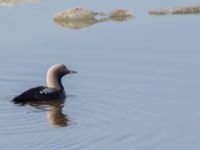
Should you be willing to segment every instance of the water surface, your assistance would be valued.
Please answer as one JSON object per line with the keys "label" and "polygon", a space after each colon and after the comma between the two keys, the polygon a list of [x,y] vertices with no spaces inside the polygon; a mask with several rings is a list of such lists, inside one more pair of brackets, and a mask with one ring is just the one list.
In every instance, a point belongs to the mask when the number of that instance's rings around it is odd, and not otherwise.
{"label": "water surface", "polygon": [[[200,22],[199,15],[152,16],[148,15],[148,11],[153,8],[162,8],[198,4],[197,0],[176,2],[172,1],[164,2],[159,0],[134,2],[130,0],[118,2],[114,1],[68,1],[64,0],[58,1],[45,0],[34,4],[20,4],[14,7],[0,6],[0,69],[0,145],[3,150],[21,149],[31,149],[36,150],[41,149],[94,150],[108,150],[113,149],[140,150],[147,149],[160,150],[179,149],[186,150],[190,149],[198,150],[200,146],[199,142],[200,134],[200,114],[199,109],[200,71],[199,30]],[[45,78],[48,67],[56,63],[64,63],[71,69],[78,71],[78,74],[68,76],[62,80],[68,96],[61,111],[67,122],[67,127],[55,127],[49,119],[47,109],[42,109],[44,105],[37,107],[31,105],[19,106],[9,101],[25,89],[40,85],[45,85]],[[76,30],[60,27],[53,22],[53,15],[60,10],[78,6],[85,7],[94,10],[108,12],[116,8],[124,8],[131,9],[137,18],[123,22],[108,22],[96,24],[87,28]],[[53,104],[44,104],[47,108]],[[59,107],[64,104],[55,103]]]}

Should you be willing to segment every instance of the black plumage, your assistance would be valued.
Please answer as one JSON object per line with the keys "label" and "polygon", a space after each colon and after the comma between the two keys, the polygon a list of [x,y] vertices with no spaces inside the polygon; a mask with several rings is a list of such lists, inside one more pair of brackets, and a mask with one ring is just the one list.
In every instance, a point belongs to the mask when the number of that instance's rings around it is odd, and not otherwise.
{"label": "black plumage", "polygon": [[54,88],[50,88],[42,86],[40,86],[38,87],[32,88],[15,97],[13,100],[15,102],[21,102],[31,100],[53,100],[58,98],[62,99],[66,98],[66,95],[64,90],[58,90]]}

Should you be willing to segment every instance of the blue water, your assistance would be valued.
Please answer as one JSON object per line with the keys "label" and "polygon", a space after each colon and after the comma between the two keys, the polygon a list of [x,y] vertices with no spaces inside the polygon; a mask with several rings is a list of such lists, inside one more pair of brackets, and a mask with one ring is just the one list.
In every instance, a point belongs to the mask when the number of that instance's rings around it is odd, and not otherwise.
{"label": "blue water", "polygon": [[[199,110],[200,88],[200,54],[199,37],[200,15],[185,15],[151,16],[147,13],[151,9],[198,4],[198,0],[186,1],[171,1],[164,2],[160,0],[148,1],[91,1],[69,1],[65,0],[57,1],[50,1],[46,0],[33,4],[24,4],[11,7],[1,6],[0,11],[0,100],[0,147],[4,150],[18,149],[23,150],[27,149],[70,150],[108,150],[112,149],[141,150],[147,149],[158,150],[186,150],[190,149],[196,150],[200,148],[199,140],[200,136],[200,114]],[[79,73],[64,77],[63,82],[68,97],[65,102],[62,111],[69,124],[64,127],[54,127],[48,116],[50,111],[29,105],[23,106],[15,105],[10,101],[14,96],[27,89],[36,86],[46,84],[46,71],[54,63],[62,63]],[[131,20],[122,22],[110,22],[98,23],[83,29],[75,30],[57,25],[53,20],[54,13],[77,6],[88,8],[95,11],[108,12],[117,8],[126,8],[132,10],[136,17]]]}

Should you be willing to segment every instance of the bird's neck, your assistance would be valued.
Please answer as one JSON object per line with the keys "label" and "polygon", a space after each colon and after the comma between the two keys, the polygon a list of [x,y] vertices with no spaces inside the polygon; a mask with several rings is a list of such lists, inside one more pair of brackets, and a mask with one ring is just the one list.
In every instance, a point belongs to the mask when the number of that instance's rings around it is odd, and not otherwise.
{"label": "bird's neck", "polygon": [[47,74],[47,86],[50,88],[54,88],[58,90],[63,90],[64,89],[62,84],[61,81],[61,77],[58,77],[53,74]]}

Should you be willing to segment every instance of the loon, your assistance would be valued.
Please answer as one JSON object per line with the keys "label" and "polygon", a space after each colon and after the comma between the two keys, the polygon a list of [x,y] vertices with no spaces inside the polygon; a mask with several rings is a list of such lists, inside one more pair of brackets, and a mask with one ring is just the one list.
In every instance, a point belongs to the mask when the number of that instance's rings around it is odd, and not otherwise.
{"label": "loon", "polygon": [[64,99],[66,98],[66,94],[65,93],[64,88],[61,82],[61,78],[65,75],[69,74],[76,73],[76,71],[69,70],[64,64],[56,64],[52,66],[51,66],[48,71],[47,74],[47,87],[43,86],[40,86],[32,88],[24,92],[17,96],[12,100],[15,102],[34,101],[45,101],[59,99]]}

